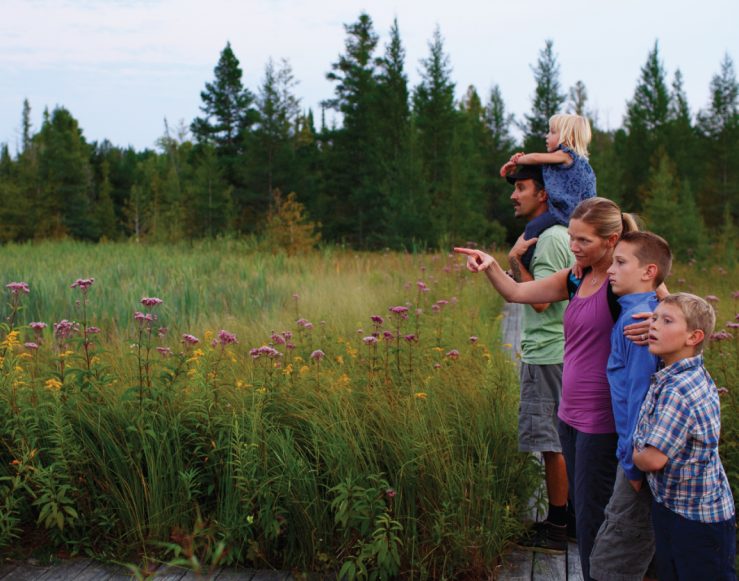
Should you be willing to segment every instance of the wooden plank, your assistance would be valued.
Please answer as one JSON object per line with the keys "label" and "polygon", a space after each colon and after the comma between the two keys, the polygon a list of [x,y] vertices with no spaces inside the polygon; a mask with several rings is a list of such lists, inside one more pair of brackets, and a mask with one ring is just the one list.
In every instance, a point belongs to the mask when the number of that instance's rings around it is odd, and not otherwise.
{"label": "wooden plank", "polygon": [[118,581],[129,580],[133,577],[130,570],[120,565],[91,560],[88,567],[78,574],[73,581]]}
{"label": "wooden plank", "polygon": [[13,578],[10,575],[14,570],[18,568],[18,563],[14,562],[0,562],[0,579],[7,579],[9,580]]}
{"label": "wooden plank", "polygon": [[567,569],[568,579],[572,581],[582,581],[583,577],[578,548],[576,542],[568,542],[567,561]]}
{"label": "wooden plank", "polygon": [[35,581],[40,579],[50,571],[52,567],[43,567],[31,565],[23,563],[18,566],[7,579],[14,581]]}
{"label": "wooden plank", "polygon": [[88,558],[75,558],[62,561],[56,564],[45,574],[40,578],[44,581],[67,581],[71,579],[77,579],[91,565],[92,560]]}
{"label": "wooden plank", "polygon": [[261,570],[257,571],[251,581],[287,581],[291,576],[288,571],[279,571]]}
{"label": "wooden plank", "polygon": [[181,581],[189,571],[181,567],[172,567],[161,565],[154,573],[153,578],[159,581]]}
{"label": "wooden plank", "polygon": [[531,577],[532,581],[567,581],[567,562],[565,553],[558,554],[534,553],[532,573]]}
{"label": "wooden plank", "polygon": [[528,551],[514,549],[501,555],[501,564],[496,567],[495,574],[495,578],[501,581],[531,581],[532,567],[532,553]]}
{"label": "wooden plank", "polygon": [[213,581],[252,581],[257,571],[250,569],[228,568],[222,568],[215,577]]}

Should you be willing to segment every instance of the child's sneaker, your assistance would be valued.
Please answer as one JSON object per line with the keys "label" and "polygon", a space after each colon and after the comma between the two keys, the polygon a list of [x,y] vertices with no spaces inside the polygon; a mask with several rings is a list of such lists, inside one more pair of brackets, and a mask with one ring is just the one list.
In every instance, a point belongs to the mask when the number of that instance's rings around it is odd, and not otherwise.
{"label": "child's sneaker", "polygon": [[567,525],[559,526],[553,524],[548,521],[543,521],[534,524],[531,529],[515,542],[516,545],[524,549],[532,551],[553,554],[564,553],[567,548]]}

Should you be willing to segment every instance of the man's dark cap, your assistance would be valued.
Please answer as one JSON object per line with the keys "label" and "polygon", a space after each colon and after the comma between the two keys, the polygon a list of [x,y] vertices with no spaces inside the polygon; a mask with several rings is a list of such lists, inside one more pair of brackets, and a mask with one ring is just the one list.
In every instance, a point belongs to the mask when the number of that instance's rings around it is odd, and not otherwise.
{"label": "man's dark cap", "polygon": [[506,176],[507,181],[512,184],[520,180],[532,179],[537,181],[543,185],[542,165],[518,165],[515,172]]}

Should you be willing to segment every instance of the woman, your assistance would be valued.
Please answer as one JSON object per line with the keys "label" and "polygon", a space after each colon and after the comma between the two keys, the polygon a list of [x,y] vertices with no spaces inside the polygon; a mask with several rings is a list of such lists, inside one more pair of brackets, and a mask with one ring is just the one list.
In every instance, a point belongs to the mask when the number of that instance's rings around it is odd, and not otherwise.
{"label": "woman", "polygon": [[[584,579],[589,579],[589,559],[593,542],[604,517],[604,510],[613,489],[617,464],[616,455],[617,440],[606,373],[607,360],[610,352],[610,336],[615,318],[611,309],[613,301],[606,272],[611,265],[615,247],[622,233],[639,230],[631,215],[622,214],[617,204],[604,198],[594,197],[580,203],[572,214],[569,224],[570,247],[583,276],[575,293],[570,299],[570,270],[566,269],[545,278],[516,284],[491,256],[476,249],[455,248],[455,252],[467,255],[467,268],[473,272],[484,272],[497,291],[509,302],[531,304],[571,299],[563,318],[565,345],[561,400],[558,415],[560,420],[559,433],[566,464],[571,496],[575,505],[578,545]],[[641,342],[649,326],[647,321],[630,326],[628,337]]]}

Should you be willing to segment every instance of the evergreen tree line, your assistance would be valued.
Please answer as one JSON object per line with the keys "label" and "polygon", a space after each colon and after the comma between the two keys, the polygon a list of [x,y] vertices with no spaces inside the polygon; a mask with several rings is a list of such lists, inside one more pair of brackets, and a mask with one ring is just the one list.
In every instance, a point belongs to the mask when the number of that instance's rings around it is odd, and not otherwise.
{"label": "evergreen tree line", "polygon": [[[497,175],[500,167],[515,150],[542,151],[550,115],[567,111],[589,116],[592,124],[591,163],[596,171],[598,193],[641,215],[649,228],[666,236],[679,255],[705,256],[713,244],[732,255],[737,243],[733,234],[739,215],[739,89],[732,60],[727,53],[710,83],[708,104],[694,115],[686,97],[679,68],[669,80],[656,43],[646,58],[620,129],[604,130],[589,107],[587,89],[580,80],[566,92],[559,82],[560,67],[551,41],[546,41],[532,70],[536,84],[529,113],[518,121],[508,112],[497,84],[483,98],[472,85],[457,102],[451,67],[439,28],[435,30],[420,68],[421,82],[411,89],[405,69],[405,53],[397,21],[392,24],[387,44],[381,48],[371,17],[365,13],[346,26],[345,48],[326,75],[334,84],[334,96],[323,102],[318,122],[312,110],[303,110],[295,91],[297,83],[288,61],[267,62],[261,83],[254,92],[244,85],[242,68],[229,43],[223,48],[212,78],[201,93],[201,115],[187,127],[165,127],[156,150],[117,147],[107,141],[87,143],[75,117],[63,106],[45,112],[39,132],[31,130],[29,102],[23,102],[21,143],[14,158],[5,144],[0,150],[0,242],[69,236],[85,240],[134,238],[151,242],[263,233],[277,192],[294,192],[313,222],[320,223],[322,240],[362,248],[400,248],[447,247],[452,243],[475,241],[486,244],[514,240],[522,228],[512,218],[509,185]],[[512,137],[518,127],[523,143]]]}

